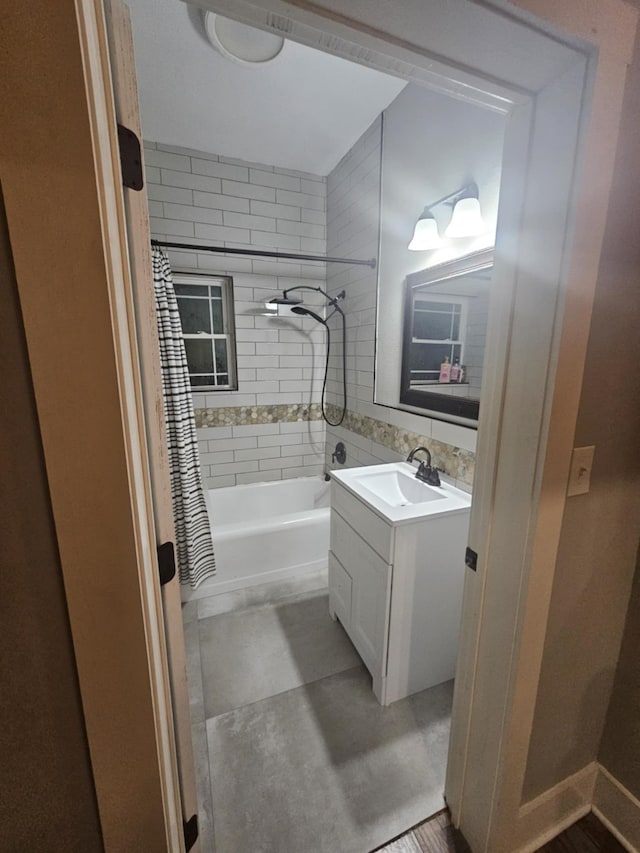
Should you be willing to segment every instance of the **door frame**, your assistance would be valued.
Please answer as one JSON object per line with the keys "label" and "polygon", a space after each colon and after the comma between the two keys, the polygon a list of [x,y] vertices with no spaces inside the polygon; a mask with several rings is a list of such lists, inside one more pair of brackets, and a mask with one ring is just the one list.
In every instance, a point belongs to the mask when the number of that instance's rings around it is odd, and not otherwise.
{"label": "door frame", "polygon": [[[563,203],[569,214],[557,242],[554,283],[565,309],[557,300],[547,346],[544,391],[538,402],[539,420],[524,451],[515,440],[518,371],[511,368],[499,393],[500,457],[480,441],[478,475],[487,493],[478,500],[486,515],[476,523],[481,572],[466,583],[464,608],[470,616],[458,677],[452,750],[459,756],[451,762],[447,791],[456,821],[477,850],[505,853],[523,847],[527,839],[517,837],[522,789],[582,377],[590,317],[611,182],[626,68],[631,56],[636,13],[618,0],[573,0],[559,5],[551,0],[520,0],[521,11],[502,3],[472,4],[497,20],[518,20],[576,49],[575,35],[598,47],[583,53],[579,105],[580,176],[573,172]],[[165,644],[156,567],[152,499],[129,275],[129,264],[114,126],[106,35],[99,0],[75,0],[83,63],[75,72],[83,76],[92,136],[95,174],[94,198],[79,195],[75,201],[94,217],[97,194],[102,231],[101,257],[93,261],[106,283],[121,415],[121,456],[129,476],[129,500],[139,599],[136,603],[144,633],[148,664],[148,692],[153,714],[161,802],[168,850],[182,850],[177,773]],[[100,702],[107,678],[112,689],[121,683],[115,672],[97,673],[86,644],[103,641],[126,668],[131,653],[113,640],[105,620],[87,620],[87,599],[100,608],[100,579],[81,570],[83,558],[91,559],[94,546],[86,536],[78,543],[70,493],[84,482],[77,465],[65,465],[64,453],[71,450],[91,468],[93,448],[86,448],[78,434],[76,447],[67,446],[55,394],[69,399],[69,379],[50,370],[46,358],[60,349],[60,326],[42,324],[37,280],[29,276],[28,248],[33,245],[33,219],[15,214],[18,191],[9,181],[7,206],[18,280],[57,532],[98,802],[107,850],[116,850],[123,798],[113,783],[127,778],[125,757],[106,754],[117,735]],[[344,19],[339,0],[283,2],[279,0],[222,0],[209,6],[237,17],[239,11],[264,16],[261,25],[286,21],[315,30],[335,47],[344,39],[346,49],[363,49],[412,66],[435,85],[450,62],[432,42],[438,26],[414,25],[424,12],[422,0],[406,0],[392,21],[386,0],[358,0],[349,8],[354,20]],[[519,482],[523,526],[510,542],[483,541],[484,530],[495,531],[501,500],[509,499],[511,483]],[[534,162],[522,136],[532,120],[531,107],[544,109],[540,91],[511,99],[518,120],[512,124],[514,151],[526,151],[529,166]],[[525,298],[532,281],[504,260],[504,278],[514,284],[509,294]],[[474,94],[468,51],[454,78],[460,97]],[[493,652],[507,653],[508,667],[496,690],[491,664]],[[532,213],[533,167],[519,195],[523,216]],[[27,171],[19,191],[36,196],[41,190],[41,174]],[[506,572],[491,570],[498,545],[503,549],[496,562],[515,567],[507,592],[499,588]],[[71,335],[75,321],[105,308],[85,306],[65,324]],[[487,812],[474,797],[482,784],[490,793]],[[507,97],[503,80],[491,86],[494,98]],[[492,619],[492,609],[501,606],[508,619]],[[488,740],[482,731],[492,719],[496,723]],[[98,351],[94,357],[107,363],[113,357]],[[502,307],[511,313],[514,303],[506,298]],[[574,35],[562,39],[555,27]],[[514,183],[520,167],[514,155]],[[78,385],[76,405],[84,404]],[[65,320],[62,304],[55,316]],[[549,282],[550,268],[540,278]],[[514,211],[519,192],[514,188]]]}
{"label": "door frame", "polygon": [[[167,440],[160,353],[156,315],[149,224],[149,206],[146,193],[124,186],[122,190],[130,265],[127,287],[131,297],[130,305],[135,321],[135,347],[138,354],[152,501],[156,545],[176,542],[171,489],[169,451]],[[165,711],[172,711],[182,819],[185,824],[199,811],[193,750],[191,714],[187,680],[185,640],[182,616],[179,577],[177,573],[161,587],[162,608],[172,706]],[[142,139],[141,122],[137,88],[134,42],[129,10],[124,0],[102,0],[107,31],[115,120]],[[199,853],[201,846],[199,839],[191,848],[195,853]],[[144,151],[141,145],[141,165],[144,169]]]}
{"label": "door frame", "polygon": [[[346,14],[341,0],[199,0],[199,6],[406,78],[452,96],[508,114],[490,320],[469,543],[478,554],[478,573],[467,572],[445,794],[455,822],[476,852],[507,853],[527,847],[539,829],[521,800],[583,372],[590,318],[612,174],[626,69],[632,54],[636,12],[617,2],[557,5],[549,0],[520,0],[521,10],[502,2],[449,4],[449,9],[430,8],[428,17],[420,0],[406,0],[392,19],[382,0],[354,2]],[[540,36],[540,57],[548,46],[564,47],[564,61],[555,54],[547,75],[537,78],[534,57],[500,75],[485,52],[489,26],[506,27],[517,22]],[[460,26],[458,43],[447,41],[448,16],[472,7],[484,9],[486,19],[471,30]]]}
{"label": "door frame", "polygon": [[[188,703],[184,646],[181,661],[172,661],[169,641],[172,631],[167,619],[181,620],[178,577],[169,582],[170,592],[160,586],[157,548],[164,541],[176,541],[170,498],[168,453],[166,444],[159,351],[153,370],[147,364],[149,326],[153,329],[152,340],[158,343],[150,289],[147,293],[147,314],[141,319],[142,307],[135,279],[144,273],[152,283],[150,242],[142,243],[148,227],[147,199],[143,200],[143,213],[133,210],[122,181],[114,76],[116,69],[110,53],[106,4],[101,0],[75,0],[93,147],[106,262],[110,278],[110,299],[119,386],[121,390],[121,410],[136,539],[140,545],[138,566],[143,620],[152,693],[159,775],[168,849],[180,853],[185,850],[184,827],[184,786],[182,776],[187,778],[186,799],[192,804],[195,775],[190,744],[180,743],[181,729],[174,705]],[[130,124],[137,113],[137,103],[128,118]],[[114,4],[116,23],[120,5]],[[186,764],[186,775],[180,764],[180,759]],[[199,853],[199,841],[191,849]],[[132,96],[137,100],[135,81]]]}

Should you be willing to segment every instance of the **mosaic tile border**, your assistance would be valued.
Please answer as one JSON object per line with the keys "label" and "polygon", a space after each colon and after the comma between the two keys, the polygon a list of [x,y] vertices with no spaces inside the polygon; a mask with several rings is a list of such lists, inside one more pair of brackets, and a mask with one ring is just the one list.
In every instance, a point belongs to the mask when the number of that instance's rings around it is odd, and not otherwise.
{"label": "mosaic tile border", "polygon": [[194,408],[196,428],[234,426],[290,422],[313,421],[321,420],[322,416],[320,404],[288,404],[210,408]]}
{"label": "mosaic tile border", "polygon": [[[405,456],[416,446],[426,444],[431,451],[434,464],[445,471],[449,476],[470,486],[474,483],[475,453],[463,449],[370,417],[348,410],[342,424],[343,428]],[[315,404],[289,404],[210,408],[198,408],[194,409],[196,428],[311,421],[322,420],[321,405]],[[342,409],[332,404],[327,404],[327,414],[331,420],[338,420]]]}
{"label": "mosaic tile border", "polygon": [[[426,445],[432,453],[433,464],[442,469],[449,476],[470,486],[473,484],[475,465],[475,454],[467,450],[435,440],[431,438],[372,418],[352,411],[348,410],[341,427],[405,456],[416,446]],[[327,414],[332,421],[339,418],[341,411],[340,407],[330,404],[327,407]]]}

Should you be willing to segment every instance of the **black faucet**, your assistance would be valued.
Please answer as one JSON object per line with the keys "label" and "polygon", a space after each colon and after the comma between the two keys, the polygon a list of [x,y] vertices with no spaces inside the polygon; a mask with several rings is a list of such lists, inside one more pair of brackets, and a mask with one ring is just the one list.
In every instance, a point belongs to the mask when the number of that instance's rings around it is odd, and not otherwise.
{"label": "black faucet", "polygon": [[438,469],[432,466],[431,452],[424,446],[419,446],[412,450],[407,458],[408,463],[413,462],[415,454],[423,450],[427,457],[426,461],[421,461],[415,475],[416,478],[430,485],[440,487],[441,485]]}

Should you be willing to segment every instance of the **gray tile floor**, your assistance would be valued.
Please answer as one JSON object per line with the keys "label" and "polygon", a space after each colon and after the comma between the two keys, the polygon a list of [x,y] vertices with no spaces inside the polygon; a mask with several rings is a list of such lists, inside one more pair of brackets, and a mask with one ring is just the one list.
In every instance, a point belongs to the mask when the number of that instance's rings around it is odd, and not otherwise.
{"label": "gray tile floor", "polygon": [[203,853],[366,853],[441,809],[450,717],[452,683],[446,683],[382,709],[371,692],[371,680],[339,623],[333,623],[328,614],[326,574],[318,573],[295,582],[277,583],[199,601],[184,607],[194,747],[197,769]]}

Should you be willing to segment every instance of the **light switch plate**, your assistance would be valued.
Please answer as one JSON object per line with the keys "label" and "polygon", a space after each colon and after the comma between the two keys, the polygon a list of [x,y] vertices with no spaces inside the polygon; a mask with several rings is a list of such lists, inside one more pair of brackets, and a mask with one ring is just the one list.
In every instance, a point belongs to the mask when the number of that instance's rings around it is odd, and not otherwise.
{"label": "light switch plate", "polygon": [[590,489],[590,478],[592,469],[595,446],[588,446],[584,447],[576,447],[573,451],[571,469],[567,491],[567,496],[573,496],[588,493]]}

